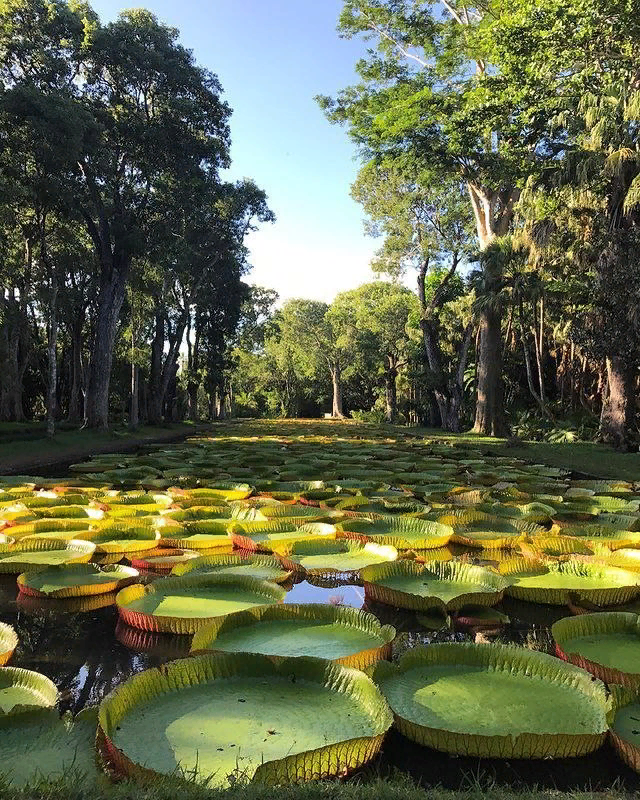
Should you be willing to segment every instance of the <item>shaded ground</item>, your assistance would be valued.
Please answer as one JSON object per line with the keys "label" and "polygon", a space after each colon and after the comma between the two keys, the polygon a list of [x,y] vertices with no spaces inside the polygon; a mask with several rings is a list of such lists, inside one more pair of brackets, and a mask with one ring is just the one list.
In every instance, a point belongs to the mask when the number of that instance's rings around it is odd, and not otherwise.
{"label": "shaded ground", "polygon": [[544,442],[515,442],[470,434],[451,434],[435,429],[382,425],[367,425],[350,421],[273,419],[269,420],[236,420],[198,425],[187,423],[156,427],[146,426],[132,432],[124,428],[115,428],[108,432],[81,430],[64,430],[51,439],[37,433],[43,426],[14,425],[15,439],[11,439],[11,425],[0,425],[0,474],[37,474],[40,468],[65,467],[74,462],[85,460],[98,453],[131,452],[153,443],[180,441],[191,435],[204,432],[225,435],[229,430],[238,435],[340,435],[341,431],[350,437],[426,438],[455,445],[471,445],[487,455],[503,455],[564,468],[590,477],[613,478],[629,481],[640,481],[640,453],[620,453],[603,445],[587,442],[559,444]]}
{"label": "shaded ground", "polygon": [[133,452],[150,444],[164,442],[168,443],[182,441],[187,437],[196,433],[211,430],[212,425],[200,426],[186,423],[168,425],[160,427],[144,426],[135,431],[119,428],[104,432],[84,430],[70,430],[59,432],[52,440],[45,437],[39,438],[29,435],[27,439],[20,432],[13,441],[7,441],[8,431],[3,431],[5,441],[0,443],[0,474],[8,475],[19,474],[32,474],[41,475],[52,467],[65,468],[71,463],[86,460],[99,453]]}

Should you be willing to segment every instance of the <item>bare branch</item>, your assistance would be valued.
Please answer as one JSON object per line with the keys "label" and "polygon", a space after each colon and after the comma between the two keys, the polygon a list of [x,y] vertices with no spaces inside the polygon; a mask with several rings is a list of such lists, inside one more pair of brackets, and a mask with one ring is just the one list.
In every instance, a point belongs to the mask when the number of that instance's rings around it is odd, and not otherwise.
{"label": "bare branch", "polygon": [[466,24],[461,17],[452,5],[446,0],[441,0],[443,5],[451,15],[459,24],[463,26],[468,23],[468,16]]}
{"label": "bare branch", "polygon": [[374,20],[369,17],[367,17],[371,28],[380,36],[391,42],[394,46],[405,58],[414,60],[423,68],[427,68],[429,63],[407,50],[386,30],[377,24]]}

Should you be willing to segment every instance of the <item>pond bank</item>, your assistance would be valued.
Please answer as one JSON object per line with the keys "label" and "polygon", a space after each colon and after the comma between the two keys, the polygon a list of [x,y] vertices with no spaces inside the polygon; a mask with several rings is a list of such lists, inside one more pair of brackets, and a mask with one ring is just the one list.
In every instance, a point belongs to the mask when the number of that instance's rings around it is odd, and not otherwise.
{"label": "pond bank", "polygon": [[53,439],[43,438],[11,441],[0,444],[0,475],[51,475],[53,469],[62,474],[70,464],[86,460],[97,454],[104,453],[131,453],[148,445],[162,443],[170,444],[182,441],[190,436],[212,431],[217,423],[201,424],[185,423],[162,426],[145,426],[133,431],[123,428],[117,428],[107,431],[73,430],[59,432]]}

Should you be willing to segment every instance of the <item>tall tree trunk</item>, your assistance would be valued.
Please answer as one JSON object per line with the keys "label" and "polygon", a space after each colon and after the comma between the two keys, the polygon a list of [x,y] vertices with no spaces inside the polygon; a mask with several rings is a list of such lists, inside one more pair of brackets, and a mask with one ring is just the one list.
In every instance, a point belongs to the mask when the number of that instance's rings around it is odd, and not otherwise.
{"label": "tall tree trunk", "polygon": [[55,434],[55,424],[57,408],[57,349],[58,327],[57,298],[58,300],[58,284],[56,272],[52,270],[51,281],[51,290],[50,313],[48,339],[48,385],[47,408],[47,436],[52,438]]}
{"label": "tall tree trunk", "polygon": [[385,372],[385,390],[386,412],[386,422],[393,423],[397,416],[397,390],[396,381],[398,372],[391,358],[387,357],[389,361],[388,367]]}
{"label": "tall tree trunk", "polygon": [[67,421],[74,423],[80,422],[84,416],[84,402],[83,391],[84,387],[82,358],[83,338],[82,334],[84,322],[84,311],[78,310],[72,321],[69,331],[71,342],[71,381]]}
{"label": "tall tree trunk", "polygon": [[458,361],[457,375],[462,371],[462,377],[455,381],[447,381],[442,371],[442,357],[438,326],[434,321],[433,316],[437,309],[441,307],[445,287],[456,271],[458,260],[457,254],[454,254],[452,265],[435,293],[431,303],[427,305],[425,287],[425,280],[428,267],[428,260],[424,261],[420,268],[418,278],[418,293],[421,309],[420,325],[426,362],[430,372],[433,385],[433,395],[438,408],[441,426],[448,431],[459,432],[461,425],[461,417],[463,397],[463,380],[471,332],[465,331]]}
{"label": "tall tree trunk", "polygon": [[170,411],[167,416],[171,418],[175,413],[175,409],[165,402],[170,384],[175,380],[178,367],[177,360],[180,346],[182,342],[188,318],[188,310],[183,310],[173,329],[169,331],[168,344],[168,352],[164,355],[165,341],[165,313],[160,301],[156,306],[155,319],[155,332],[152,344],[152,354],[149,386],[150,390],[149,413],[149,421],[153,424],[160,424],[163,419],[163,410],[166,404]]}
{"label": "tall tree trunk", "polygon": [[458,365],[456,373],[455,380],[450,382],[449,391],[449,399],[447,407],[447,415],[446,419],[443,423],[443,427],[448,431],[456,433],[460,432],[461,428],[461,421],[464,393],[464,378],[468,357],[468,353],[474,333],[474,327],[473,323],[469,323],[464,332],[458,355]]}
{"label": "tall tree trunk", "polygon": [[109,390],[114,348],[120,312],[125,297],[126,285],[130,266],[128,262],[118,265],[117,260],[113,258],[113,267],[109,274],[102,276],[98,300],[98,306],[94,339],[91,355],[85,410],[87,428],[107,429],[109,420]]}
{"label": "tall tree trunk", "polygon": [[[543,361],[544,351],[544,297],[540,297],[540,308],[539,331],[537,336],[534,328],[534,339],[536,347],[536,360],[538,373],[539,389],[541,402],[546,411],[546,401],[544,379]],[[535,304],[534,306],[534,320],[535,318]]]}
{"label": "tall tree trunk", "polygon": [[2,365],[2,380],[0,384],[0,420],[7,421],[21,422],[25,419],[23,404],[23,390],[21,361],[24,356],[21,352],[23,348],[21,347],[23,323],[19,316],[20,312],[16,303],[10,301],[4,305],[9,311],[10,317],[2,324],[0,348],[0,361]]}
{"label": "tall tree trunk", "polygon": [[191,421],[197,422],[199,418],[198,400],[199,388],[200,384],[199,377],[200,349],[200,328],[198,316],[196,314],[195,325],[195,332],[193,344],[191,341],[191,325],[189,316],[187,324],[188,377],[187,393],[188,399],[188,414]]}
{"label": "tall tree trunk", "polygon": [[[503,399],[501,313],[498,303],[485,308],[479,315],[479,346],[476,354],[477,368],[477,394],[474,433],[499,437],[509,435],[509,427],[505,419]],[[498,193],[470,182],[467,185],[473,209],[480,248],[484,252],[496,238],[506,234],[513,218],[514,206],[520,195],[519,190],[512,186]],[[496,291],[502,275],[494,274],[489,276],[489,282]]]}
{"label": "tall tree trunk", "polygon": [[606,366],[608,382],[608,391],[603,401],[598,439],[613,446],[617,449],[627,451],[630,446],[629,431],[633,420],[635,409],[635,398],[633,392],[636,371],[620,358],[614,356],[606,359]]}
{"label": "tall tree trunk", "polygon": [[336,364],[331,371],[333,393],[332,404],[332,418],[344,418],[342,402],[342,392],[341,369],[340,365]]}
{"label": "tall tree trunk", "polygon": [[164,395],[162,391],[162,385],[163,353],[165,341],[165,329],[163,309],[157,303],[154,318],[154,335],[151,346],[151,357],[149,379],[149,392],[147,412],[147,418],[150,425],[157,425],[162,423],[163,417]]}
{"label": "tall tree trunk", "polygon": [[188,405],[189,419],[196,423],[199,419],[198,396],[199,392],[199,384],[195,381],[189,381],[187,389],[188,399]]}
{"label": "tall tree trunk", "polygon": [[131,402],[130,419],[129,424],[132,429],[135,429],[139,424],[139,371],[136,363],[131,363]]}
{"label": "tall tree trunk", "polygon": [[501,316],[499,311],[486,309],[479,316],[479,352],[477,356],[477,394],[474,433],[497,437],[505,437],[509,435],[509,428],[504,417],[502,366]]}

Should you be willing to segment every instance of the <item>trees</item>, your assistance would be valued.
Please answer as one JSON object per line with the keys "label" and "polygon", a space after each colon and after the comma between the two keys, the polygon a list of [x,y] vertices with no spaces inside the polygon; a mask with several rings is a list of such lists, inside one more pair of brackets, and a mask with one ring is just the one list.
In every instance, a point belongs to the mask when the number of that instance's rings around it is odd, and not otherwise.
{"label": "trees", "polygon": [[[87,3],[68,4],[60,0],[8,0],[0,10],[0,222],[2,236],[0,348],[8,366],[5,385],[0,391],[0,417],[19,419],[23,416],[22,380],[32,361],[33,346],[47,329],[49,425],[53,427],[56,405],[60,326],[70,346],[68,416],[71,421],[83,416],[88,427],[107,427],[109,416],[109,387],[116,344],[127,323],[126,291],[132,283],[156,297],[146,409],[154,423],[161,419],[164,396],[176,373],[178,353],[188,328],[195,332],[188,349],[192,376],[202,373],[196,362],[208,361],[208,380],[218,381],[225,338],[233,332],[241,300],[240,277],[247,268],[244,237],[257,223],[273,220],[264,193],[249,179],[235,184],[222,182],[218,171],[229,164],[229,108],[221,99],[218,78],[197,65],[191,52],[178,43],[178,31],[159,23],[148,10],[125,11],[115,22],[103,26]],[[208,347],[205,358],[198,348]]]}
{"label": "trees", "polygon": [[381,371],[384,383],[386,418],[388,422],[394,422],[397,416],[397,378],[401,369],[408,364],[412,338],[409,326],[411,316],[418,319],[418,305],[416,296],[403,286],[385,282],[376,282],[363,285],[354,290],[340,293],[332,305],[331,312],[332,324],[340,331],[346,346],[352,349],[368,364],[368,368]]}
{"label": "trees", "polygon": [[[478,246],[483,251],[497,238],[508,233],[523,182],[536,167],[537,127],[522,94],[506,83],[488,59],[491,50],[484,38],[486,10],[455,2],[443,2],[442,9],[427,2],[375,0],[345,0],[338,28],[344,37],[361,35],[377,44],[356,67],[362,82],[339,93],[337,99],[319,98],[331,121],[349,124],[350,134],[368,158],[395,162],[407,171],[429,171],[432,182],[458,180],[465,184],[473,212]],[[480,337],[475,432],[500,436],[508,431],[501,401],[501,317],[498,310],[487,308],[479,314]],[[501,9],[490,7],[486,18],[500,22]]]}
{"label": "trees", "polygon": [[99,267],[99,284],[96,321],[88,385],[87,422],[90,427],[105,427],[108,423],[108,395],[110,368],[118,321],[133,260],[148,247],[150,208],[155,190],[170,181],[182,182],[199,178],[215,181],[218,169],[228,164],[229,133],[228,128],[229,107],[220,100],[220,85],[215,77],[195,65],[192,53],[177,43],[178,31],[159,24],[150,12],[138,10],[122,13],[117,21],[97,30],[85,64],[87,80],[81,101],[100,125],[98,139],[79,159],[78,191],[79,209],[93,242]]}
{"label": "trees", "polygon": [[[536,7],[535,19],[528,14],[526,7],[515,4],[503,18],[499,27],[492,23],[486,37],[493,42],[491,56],[508,83],[528,95],[544,136],[562,143],[536,187],[548,199],[528,207],[534,240],[544,240],[547,258],[554,247],[572,251],[574,269],[578,266],[589,289],[590,309],[576,319],[575,332],[591,353],[605,360],[608,387],[603,398],[600,426],[600,438],[624,449],[628,446],[630,429],[635,413],[634,384],[640,363],[637,309],[640,298],[637,258],[640,237],[640,87],[637,49],[640,42],[640,23],[632,6],[604,0],[588,0],[579,6],[568,6],[555,0],[545,0]],[[546,230],[546,238],[535,234]]]}
{"label": "trees", "polygon": [[429,173],[412,174],[399,168],[391,158],[379,162],[372,160],[360,172],[352,188],[352,197],[362,204],[370,219],[368,230],[373,235],[384,235],[384,242],[371,265],[376,270],[399,278],[408,268],[417,270],[417,292],[421,310],[420,319],[428,383],[435,397],[442,427],[451,431],[459,431],[464,388],[463,383],[467,357],[473,334],[473,325],[470,320],[466,323],[453,360],[446,357],[441,346],[442,331],[440,317],[443,305],[461,293],[461,284],[457,271],[460,265],[470,254],[470,210],[459,179],[442,185]]}
{"label": "trees", "polygon": [[[153,296],[154,308],[154,332],[151,351],[149,420],[156,424],[162,420],[164,399],[170,382],[175,376],[179,349],[189,328],[187,343],[191,418],[197,418],[197,378],[202,360],[203,327],[210,318],[210,312],[195,313],[196,304],[209,301],[220,311],[223,306],[236,320],[243,294],[240,288],[240,279],[247,268],[244,239],[248,232],[255,230],[256,222],[272,221],[274,216],[267,206],[265,194],[251,181],[224,184],[209,180],[199,180],[185,186],[167,186],[161,194],[153,200],[153,244],[149,253],[154,266],[149,271],[148,289]],[[220,332],[233,334],[234,325],[227,320]]]}
{"label": "trees", "polygon": [[332,394],[332,417],[343,418],[343,380],[345,371],[350,365],[353,355],[348,335],[341,329],[341,319],[333,313],[329,305],[319,301],[293,300],[284,305],[282,312],[283,322],[289,326],[291,341],[295,342],[300,352],[300,358],[305,360],[313,372],[322,372],[327,371],[331,380]]}

